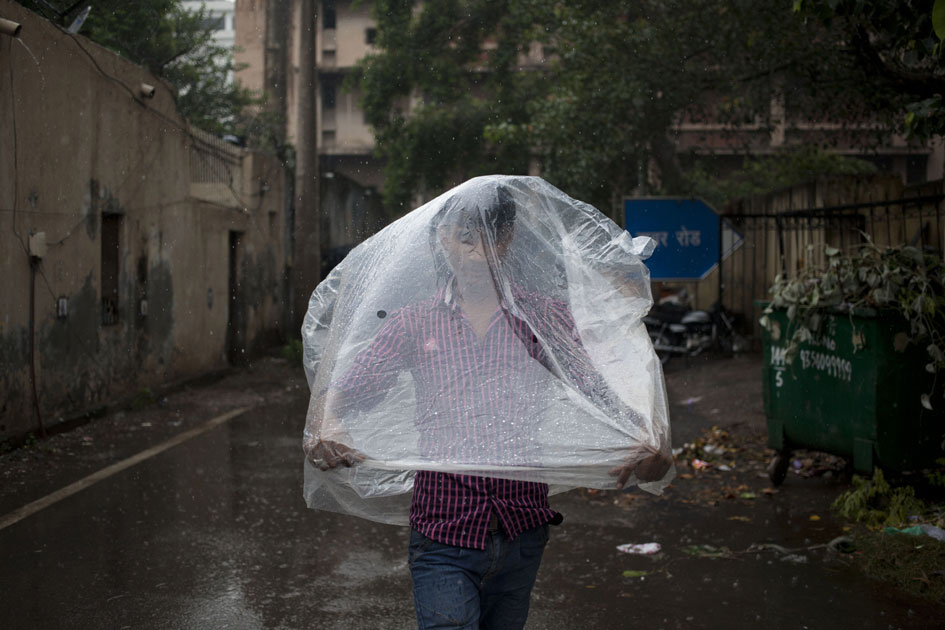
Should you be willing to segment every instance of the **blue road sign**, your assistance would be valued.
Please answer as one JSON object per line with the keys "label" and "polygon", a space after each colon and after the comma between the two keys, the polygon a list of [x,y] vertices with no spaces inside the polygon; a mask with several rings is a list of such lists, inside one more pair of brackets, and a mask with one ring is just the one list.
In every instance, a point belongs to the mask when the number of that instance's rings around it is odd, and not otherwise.
{"label": "blue road sign", "polygon": [[627,198],[624,202],[626,228],[632,236],[649,236],[656,241],[656,248],[652,256],[646,261],[652,280],[701,280],[718,264],[721,251],[723,259],[740,245],[743,239],[727,222],[720,222],[720,217],[711,207],[699,199],[667,198]]}

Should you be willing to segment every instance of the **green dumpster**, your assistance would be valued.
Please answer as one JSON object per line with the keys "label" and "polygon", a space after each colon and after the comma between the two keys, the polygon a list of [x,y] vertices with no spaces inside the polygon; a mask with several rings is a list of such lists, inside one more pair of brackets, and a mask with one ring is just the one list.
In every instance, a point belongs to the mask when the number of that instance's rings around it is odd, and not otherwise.
{"label": "green dumpster", "polygon": [[876,466],[896,471],[913,470],[933,464],[936,458],[945,457],[942,446],[945,429],[945,403],[939,393],[932,398],[935,411],[924,409],[920,396],[932,390],[934,377],[924,369],[928,359],[924,345],[909,344],[901,351],[895,350],[894,341],[898,332],[908,333],[908,324],[894,312],[859,309],[852,314],[838,312],[826,316],[821,332],[813,339],[800,345],[796,356],[788,363],[786,352],[793,330],[785,310],[776,310],[768,316],[772,323],[771,330],[763,330],[764,352],[763,393],[768,432],[768,445],[779,453],[769,468],[771,479],[776,485],[783,481],[792,448],[823,451],[851,459],[856,471],[868,473]]}

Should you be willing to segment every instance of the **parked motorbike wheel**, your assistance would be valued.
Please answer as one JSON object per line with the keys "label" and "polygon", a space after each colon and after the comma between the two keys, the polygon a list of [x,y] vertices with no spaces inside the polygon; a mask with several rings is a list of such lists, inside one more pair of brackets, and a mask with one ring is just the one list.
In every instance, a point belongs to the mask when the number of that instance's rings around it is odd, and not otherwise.
{"label": "parked motorbike wheel", "polygon": [[673,340],[669,334],[661,330],[650,330],[649,334],[658,358],[661,364],[665,365],[673,355],[673,352],[667,348],[675,346]]}

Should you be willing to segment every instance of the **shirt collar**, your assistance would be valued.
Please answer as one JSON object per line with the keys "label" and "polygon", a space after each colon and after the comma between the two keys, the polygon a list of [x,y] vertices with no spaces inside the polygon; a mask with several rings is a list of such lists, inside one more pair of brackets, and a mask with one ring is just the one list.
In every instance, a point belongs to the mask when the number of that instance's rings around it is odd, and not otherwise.
{"label": "shirt collar", "polygon": [[[440,307],[447,308],[454,311],[458,306],[456,299],[455,276],[450,276],[444,286],[438,289],[434,299],[435,304]],[[502,292],[499,302],[502,309],[507,311],[511,309],[508,298],[510,296],[513,303],[520,300],[524,293],[518,286],[512,283],[505,283],[507,290]]]}

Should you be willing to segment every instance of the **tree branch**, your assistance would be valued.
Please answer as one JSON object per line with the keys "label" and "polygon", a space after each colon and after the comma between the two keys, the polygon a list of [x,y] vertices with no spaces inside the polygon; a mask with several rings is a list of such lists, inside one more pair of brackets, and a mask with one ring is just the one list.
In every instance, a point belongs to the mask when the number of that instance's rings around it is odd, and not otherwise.
{"label": "tree branch", "polygon": [[872,71],[880,75],[895,88],[921,98],[926,98],[938,95],[945,95],[945,77],[931,73],[917,72],[887,61],[873,45],[866,30],[862,25],[858,25],[855,29],[852,40],[855,56],[861,66],[868,72]]}

